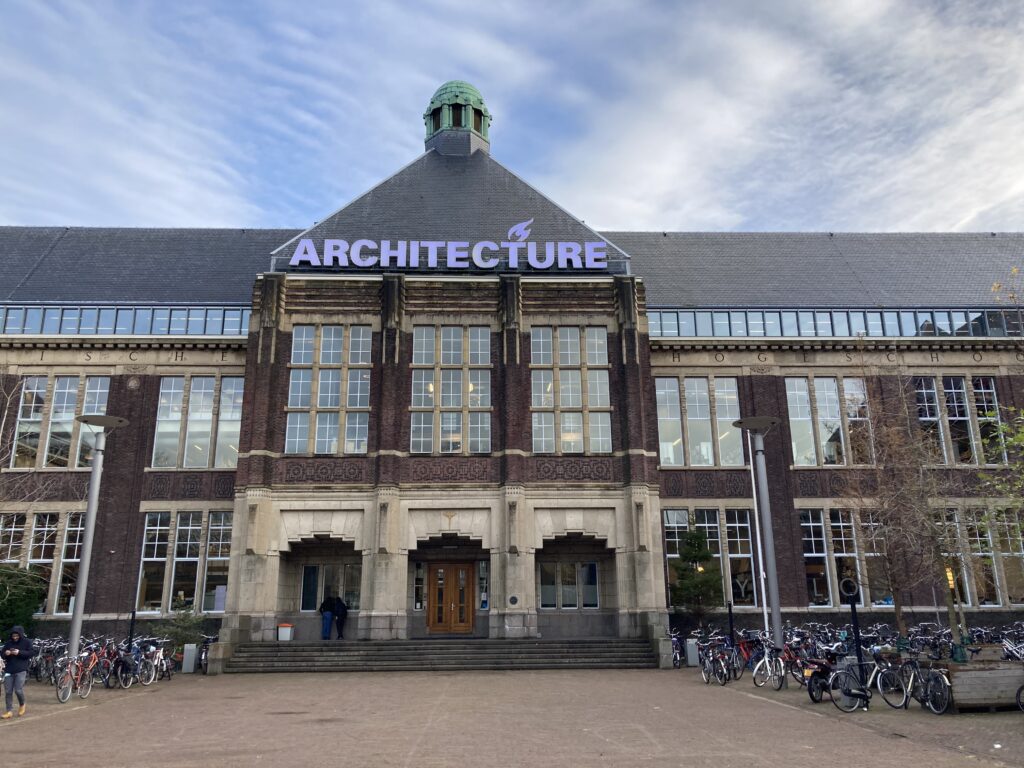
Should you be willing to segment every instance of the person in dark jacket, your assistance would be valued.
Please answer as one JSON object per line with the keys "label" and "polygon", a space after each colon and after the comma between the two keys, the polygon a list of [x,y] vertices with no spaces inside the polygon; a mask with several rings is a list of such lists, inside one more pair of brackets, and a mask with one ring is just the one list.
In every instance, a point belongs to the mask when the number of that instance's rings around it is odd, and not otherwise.
{"label": "person in dark jacket", "polygon": [[329,640],[330,638],[332,620],[334,615],[335,599],[328,590],[318,610],[322,618],[322,630],[321,634],[322,640]]}
{"label": "person in dark jacket", "polygon": [[340,594],[335,598],[334,609],[334,613],[338,639],[343,639],[344,626],[349,607]]}
{"label": "person in dark jacket", "polygon": [[27,678],[30,661],[36,652],[29,638],[26,637],[23,627],[15,626],[11,631],[9,638],[4,644],[0,651],[5,665],[4,672],[6,710],[0,719],[10,719],[12,715],[13,694],[16,694],[19,702],[18,716],[23,716],[26,710],[24,690],[24,684]]}

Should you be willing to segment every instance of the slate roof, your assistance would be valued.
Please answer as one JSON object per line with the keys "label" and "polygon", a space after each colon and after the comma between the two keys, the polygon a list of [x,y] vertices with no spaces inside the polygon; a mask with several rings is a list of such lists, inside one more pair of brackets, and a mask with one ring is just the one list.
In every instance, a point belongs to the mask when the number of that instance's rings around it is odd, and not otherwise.
{"label": "slate roof", "polygon": [[444,156],[432,150],[310,229],[189,229],[0,227],[0,302],[245,304],[250,300],[254,276],[268,270],[274,250],[285,264],[300,233],[319,242],[326,239],[503,241],[511,226],[532,217],[531,240],[589,241],[602,236],[630,256],[630,272],[645,279],[649,307],[930,307],[993,306],[992,282],[1009,280],[1010,268],[1024,265],[1024,233],[910,234],[844,233],[720,233],[605,232],[598,234],[481,151],[465,156]]}
{"label": "slate roof", "polygon": [[296,234],[297,230],[185,229],[22,227],[0,227],[0,302],[167,303],[216,304],[248,303],[251,299],[254,277],[268,268],[271,251]]}
{"label": "slate roof", "polygon": [[[358,237],[374,241],[391,240],[497,242],[508,240],[510,227],[532,219],[530,240],[586,242],[600,239],[600,235],[529,185],[484,152],[478,151],[468,156],[445,155],[430,150],[413,162],[302,234],[318,244],[329,238],[352,240]],[[280,255],[290,257],[294,249],[293,243],[281,248]],[[615,249],[609,249],[610,262]]]}
{"label": "slate roof", "polygon": [[649,306],[682,307],[797,307],[960,307],[996,305],[991,288],[995,281],[1011,282],[1010,271],[1015,265],[1024,269],[1024,233],[686,233],[604,232],[605,237],[630,254],[633,273],[644,278]]}

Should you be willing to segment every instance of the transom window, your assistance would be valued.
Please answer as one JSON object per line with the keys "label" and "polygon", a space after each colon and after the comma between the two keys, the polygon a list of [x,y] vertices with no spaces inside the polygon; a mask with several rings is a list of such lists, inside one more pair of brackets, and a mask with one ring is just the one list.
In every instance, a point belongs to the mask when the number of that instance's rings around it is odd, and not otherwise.
{"label": "transom window", "polygon": [[410,452],[425,454],[486,454],[491,452],[491,332],[488,326],[414,326],[411,369],[410,428]]}
{"label": "transom window", "polygon": [[531,386],[532,448],[534,453],[563,454],[598,454],[612,452],[611,415],[607,329],[603,327],[584,327],[563,326],[556,328],[540,326],[531,329]]}
{"label": "transom window", "polygon": [[673,377],[660,377],[655,379],[661,465],[665,467],[698,466],[743,466],[745,462],[741,433],[733,424],[740,416],[737,378],[728,377],[687,377],[682,380],[682,398],[680,398],[680,379]]}
{"label": "transom window", "polygon": [[285,440],[285,453],[330,455],[345,454],[365,454],[368,449],[369,420],[371,408],[372,332],[371,326],[355,325],[296,325],[293,329]]}

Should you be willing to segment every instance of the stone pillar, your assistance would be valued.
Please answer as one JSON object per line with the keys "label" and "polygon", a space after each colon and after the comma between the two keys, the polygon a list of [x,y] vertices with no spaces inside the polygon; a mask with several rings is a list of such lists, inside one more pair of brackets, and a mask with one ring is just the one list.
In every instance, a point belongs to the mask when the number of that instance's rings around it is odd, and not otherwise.
{"label": "stone pillar", "polygon": [[523,488],[519,486],[506,486],[505,492],[502,534],[503,541],[495,541],[491,556],[492,578],[492,592],[490,636],[502,638],[537,637],[537,618],[532,513],[525,502]]}
{"label": "stone pillar", "polygon": [[660,507],[657,494],[644,485],[635,485],[627,488],[624,494],[623,517],[617,526],[622,545],[616,548],[615,556],[619,630],[619,637],[640,637],[655,638],[664,636],[668,627],[663,566],[663,553],[660,524]]}
{"label": "stone pillar", "polygon": [[279,596],[279,527],[273,510],[271,493],[268,488],[250,488],[236,498],[232,534],[232,551],[229,569],[228,598],[217,650],[217,659],[227,659],[238,642],[275,641]]}
{"label": "stone pillar", "polygon": [[408,635],[407,605],[408,556],[401,546],[401,538],[407,524],[401,505],[398,489],[393,487],[381,487],[377,489],[376,504],[366,517],[364,528],[365,546],[363,552],[363,563],[360,612],[357,632],[359,639],[380,640],[406,639]]}

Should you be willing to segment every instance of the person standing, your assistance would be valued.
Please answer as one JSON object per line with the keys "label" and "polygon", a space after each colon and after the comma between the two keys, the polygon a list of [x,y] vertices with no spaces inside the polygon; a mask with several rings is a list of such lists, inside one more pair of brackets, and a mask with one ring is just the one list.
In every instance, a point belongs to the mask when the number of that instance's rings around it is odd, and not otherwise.
{"label": "person standing", "polygon": [[344,626],[349,608],[340,593],[335,600],[334,609],[337,632],[338,640],[343,639]]}
{"label": "person standing", "polygon": [[322,640],[326,641],[330,640],[332,622],[334,615],[335,599],[328,590],[319,608],[319,612],[322,618],[322,629],[321,634]]}
{"label": "person standing", "polygon": [[36,652],[30,639],[26,637],[23,627],[15,626],[11,631],[9,638],[4,644],[0,651],[5,665],[4,672],[6,710],[0,719],[10,719],[12,715],[13,695],[17,695],[19,703],[18,716],[24,715],[26,710],[24,690],[24,684],[27,678],[30,661]]}

